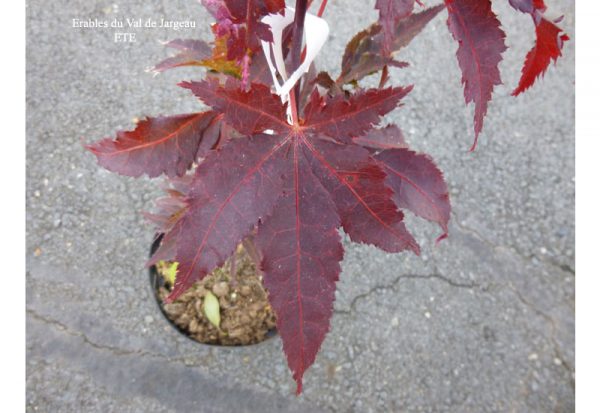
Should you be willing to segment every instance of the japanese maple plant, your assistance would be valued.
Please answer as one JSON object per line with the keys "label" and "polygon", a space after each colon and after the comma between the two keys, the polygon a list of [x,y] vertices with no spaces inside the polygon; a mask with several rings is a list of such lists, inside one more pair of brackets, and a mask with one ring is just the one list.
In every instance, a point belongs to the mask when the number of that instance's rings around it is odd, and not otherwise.
{"label": "japanese maple plant", "polygon": [[[329,32],[324,13],[328,0],[315,4],[315,13],[307,13],[312,1],[298,0],[286,7],[284,0],[201,0],[216,21],[211,27],[215,39],[210,43],[199,40],[173,40],[166,45],[178,51],[152,69],[157,72],[180,66],[201,66],[206,68],[204,80],[179,83],[211,109],[203,112],[171,116],[150,117],[140,121],[134,130],[117,132],[116,139],[108,138],[87,146],[104,168],[130,177],[165,175],[170,183],[169,196],[158,201],[158,212],[149,215],[164,238],[149,264],[166,259],[179,262],[175,284],[166,301],[171,302],[230,257],[243,240],[254,244],[287,359],[300,394],[303,374],[313,362],[329,328],[343,251],[339,227],[354,241],[373,245],[387,252],[411,251],[419,255],[419,246],[402,221],[405,210],[439,225],[445,238],[450,214],[448,191],[442,175],[429,156],[409,150],[399,126],[379,125],[381,117],[394,110],[411,91],[413,86],[387,86],[390,71],[408,66],[394,57],[439,13],[446,11],[448,29],[458,45],[456,54],[462,75],[465,103],[474,103],[474,150],[494,87],[501,83],[498,66],[506,49],[504,32],[489,0],[447,0],[442,4],[427,8],[418,0],[375,0],[380,19],[354,36],[346,46],[337,78],[315,69],[314,61]],[[508,0],[513,9],[531,16],[536,42],[525,58],[515,96],[529,88],[561,54],[563,43],[569,38],[546,16],[544,0]],[[360,81],[369,76],[379,82],[376,88],[363,88]]]}

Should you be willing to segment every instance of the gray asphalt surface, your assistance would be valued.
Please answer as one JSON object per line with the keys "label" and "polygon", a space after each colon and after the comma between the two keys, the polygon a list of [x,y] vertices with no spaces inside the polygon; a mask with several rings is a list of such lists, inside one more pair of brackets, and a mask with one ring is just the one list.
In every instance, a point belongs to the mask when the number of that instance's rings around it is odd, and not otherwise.
{"label": "gray asphalt surface", "polygon": [[[27,410],[34,412],[227,412],[236,411],[355,412],[396,411],[457,412],[568,412],[574,409],[574,7],[568,0],[547,1],[550,9],[566,16],[563,25],[573,40],[566,45],[563,58],[532,91],[516,99],[509,95],[518,78],[522,60],[534,40],[530,18],[513,12],[505,1],[493,2],[506,30],[508,46],[501,68],[505,85],[497,88],[476,153],[467,153],[472,140],[472,108],[464,108],[454,42],[446,28],[443,12],[400,57],[412,66],[392,74],[393,83],[416,85],[404,106],[389,117],[403,128],[412,147],[430,153],[445,173],[450,188],[453,211],[449,239],[435,246],[439,228],[409,216],[408,223],[422,246],[422,256],[390,255],[368,246],[347,244],[331,330],[315,363],[305,376],[305,393],[297,399],[278,338],[247,348],[223,348],[196,344],[174,331],[160,315],[153,300],[144,266],[153,233],[140,214],[159,192],[155,181],[125,178],[100,169],[80,144],[113,135],[115,130],[132,128],[134,116],[181,113],[201,109],[201,104],[175,83],[200,76],[197,70],[184,69],[153,77],[143,71],[167,54],[158,41],[188,36],[209,39],[208,14],[194,1],[126,2],[33,0],[27,5]],[[372,2],[331,0],[326,12],[333,33],[319,62],[323,68],[336,71],[344,46],[354,33],[376,18]],[[196,19],[200,28],[178,31],[162,29],[136,29],[137,43],[126,45],[113,42],[114,29],[72,29],[72,18],[113,18]]]}

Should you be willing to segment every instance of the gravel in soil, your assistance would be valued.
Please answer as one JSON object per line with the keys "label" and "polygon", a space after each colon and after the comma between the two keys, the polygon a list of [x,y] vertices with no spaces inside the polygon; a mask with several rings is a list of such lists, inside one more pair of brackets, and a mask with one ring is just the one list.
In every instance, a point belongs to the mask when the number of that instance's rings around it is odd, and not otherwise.
{"label": "gravel in soil", "polygon": [[[162,304],[168,318],[183,332],[193,339],[202,343],[224,345],[246,345],[258,343],[265,340],[276,327],[276,319],[274,313],[268,302],[268,295],[262,284],[262,276],[257,273],[254,263],[241,245],[236,252],[234,265],[229,261],[222,267],[217,269],[200,281],[195,284],[177,300],[170,304]],[[221,322],[218,328],[209,321],[204,312],[203,305],[206,295],[210,292],[216,296],[219,302]],[[171,286],[167,280],[158,289],[157,294],[161,301],[169,294]],[[166,266],[160,265],[156,267],[160,275],[165,271]]]}

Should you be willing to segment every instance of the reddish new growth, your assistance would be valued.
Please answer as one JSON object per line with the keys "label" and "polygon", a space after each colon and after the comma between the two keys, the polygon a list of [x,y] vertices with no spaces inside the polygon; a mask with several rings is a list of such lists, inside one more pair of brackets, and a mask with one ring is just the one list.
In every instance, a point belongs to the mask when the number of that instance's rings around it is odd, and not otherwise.
{"label": "reddish new growth", "polygon": [[[429,156],[409,150],[397,125],[377,126],[382,116],[396,109],[413,87],[386,87],[390,70],[409,65],[396,59],[394,53],[404,47],[439,13],[446,9],[448,28],[458,43],[457,55],[466,101],[475,103],[474,128],[478,137],[494,87],[501,83],[498,65],[506,48],[500,22],[492,10],[491,0],[446,0],[444,4],[414,12],[415,0],[377,0],[380,19],[356,35],[347,45],[337,79],[312,67],[288,95],[293,122],[288,123],[287,106],[274,92],[270,71],[260,41],[273,42],[271,27],[261,20],[269,14],[284,14],[284,0],[202,0],[217,22],[212,25],[214,40],[211,45],[199,40],[174,40],[166,45],[179,53],[155,66],[157,72],[180,66],[198,65],[208,69],[205,80],[179,83],[212,109],[207,112],[143,119],[132,132],[118,132],[116,140],[109,138],[87,146],[106,169],[133,177],[166,175],[170,180],[169,196],[158,201],[159,213],[147,215],[165,236],[151,262],[166,258],[180,262],[176,282],[168,301],[174,300],[213,269],[224,264],[240,242],[250,240],[256,246],[288,362],[301,392],[303,372],[312,364],[328,330],[343,251],[339,228],[354,241],[374,245],[388,252],[410,250],[419,255],[419,246],[402,221],[407,211],[438,224],[446,237],[450,212],[447,187],[440,172]],[[527,55],[515,96],[528,88],[561,53],[563,42],[569,39],[554,22],[544,18],[545,4],[540,0],[508,0],[516,10],[531,15],[537,38],[534,47]],[[306,0],[296,0],[294,21],[283,33],[283,57],[291,73],[306,57],[301,28],[308,5]],[[380,73],[379,88],[365,89],[359,85],[363,77]],[[321,2],[318,15],[322,14],[327,1]]]}

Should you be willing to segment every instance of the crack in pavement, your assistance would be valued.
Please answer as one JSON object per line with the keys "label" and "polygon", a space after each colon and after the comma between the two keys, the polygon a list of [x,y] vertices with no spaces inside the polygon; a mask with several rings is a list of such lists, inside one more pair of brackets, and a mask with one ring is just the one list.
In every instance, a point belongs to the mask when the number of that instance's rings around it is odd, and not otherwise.
{"label": "crack in pavement", "polygon": [[537,307],[525,298],[521,293],[513,284],[509,282],[510,283],[498,285],[501,288],[506,288],[513,292],[520,302],[527,307],[532,309],[537,314],[548,322],[551,330],[549,340],[555,354],[555,357],[561,362],[561,366],[567,371],[572,389],[575,390],[575,385],[574,370],[569,363],[568,363],[560,350],[560,346],[556,338],[558,328],[556,320],[553,317]]}
{"label": "crack in pavement", "polygon": [[[510,290],[523,305],[531,309],[549,323],[550,327],[550,334],[547,338],[554,352],[555,358],[558,359],[565,370],[568,374],[570,385],[574,391],[575,387],[574,370],[561,352],[559,343],[556,338],[558,328],[557,323],[552,316],[537,307],[525,298],[515,286],[511,282],[504,284],[490,284],[485,290],[481,290],[482,293],[491,294],[490,290],[494,287]],[[354,297],[351,302],[348,309],[340,309],[334,310],[334,314],[351,315],[355,310],[356,306],[360,300],[365,299],[375,292],[379,291],[394,290],[399,283],[404,279],[426,279],[424,280],[438,279],[455,288],[472,289],[482,286],[476,283],[459,283],[438,273],[434,273],[428,275],[406,274],[396,277],[393,282],[383,285],[376,285],[364,293],[359,294]]]}
{"label": "crack in pavement", "polygon": [[[199,366],[199,364],[189,364],[189,358],[185,357],[169,357],[159,354],[142,350],[130,350],[117,347],[100,344],[91,340],[82,332],[74,331],[65,324],[59,321],[40,314],[33,309],[27,308],[26,312],[29,316],[37,321],[66,335],[80,339],[85,344],[97,350],[107,352],[115,356],[121,356],[128,357],[132,356],[139,357],[148,357],[162,360],[169,364],[178,363],[188,368],[191,366]],[[233,375],[231,379],[236,383],[252,391],[260,391],[262,394],[269,395],[268,391],[274,389],[264,389],[254,383],[250,384],[241,380]],[[37,363],[50,365],[45,357],[33,357]],[[321,411],[333,411],[331,408],[321,406]],[[40,369],[40,366],[37,369],[28,371],[28,377],[34,372]],[[213,380],[209,373],[206,380]],[[314,403],[314,401],[307,399],[306,403]],[[177,349],[180,342],[175,341]],[[215,378],[214,383],[219,383]],[[230,374],[221,372],[219,374]]]}
{"label": "crack in pavement", "polygon": [[185,364],[185,358],[175,358],[156,353],[150,352],[143,350],[130,350],[112,346],[97,343],[90,339],[82,332],[78,331],[74,331],[65,324],[59,321],[40,314],[33,309],[27,308],[25,312],[38,321],[54,327],[55,329],[71,336],[80,338],[84,343],[98,350],[107,351],[118,356],[145,356],[159,358],[169,362],[180,362]]}
{"label": "crack in pavement", "polygon": [[449,285],[456,288],[472,289],[481,286],[476,283],[461,283],[453,280],[438,273],[437,273],[423,275],[415,274],[404,274],[396,277],[392,283],[384,285],[376,285],[364,293],[359,294],[354,297],[351,302],[348,309],[340,309],[334,310],[334,314],[341,314],[350,315],[355,309],[355,307],[359,300],[366,298],[377,291],[393,290],[403,279],[419,279],[428,280],[435,279],[440,280]]}
{"label": "crack in pavement", "polygon": [[489,247],[494,250],[499,249],[504,249],[525,261],[530,262],[532,261],[534,257],[543,263],[561,271],[570,273],[571,275],[575,275],[575,270],[569,265],[556,262],[549,258],[539,256],[535,254],[531,254],[527,255],[512,246],[504,245],[499,245],[494,243],[485,237],[478,231],[460,222],[457,215],[452,211],[453,223],[462,231],[470,234]]}

